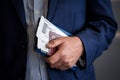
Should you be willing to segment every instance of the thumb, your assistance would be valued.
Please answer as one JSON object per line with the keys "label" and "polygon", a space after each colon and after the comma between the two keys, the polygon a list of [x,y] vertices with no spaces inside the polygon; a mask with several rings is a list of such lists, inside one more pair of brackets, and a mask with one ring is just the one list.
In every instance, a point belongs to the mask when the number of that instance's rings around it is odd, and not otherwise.
{"label": "thumb", "polygon": [[50,41],[47,45],[48,48],[54,48],[58,46],[64,42],[64,37],[59,37],[61,38],[57,38]]}

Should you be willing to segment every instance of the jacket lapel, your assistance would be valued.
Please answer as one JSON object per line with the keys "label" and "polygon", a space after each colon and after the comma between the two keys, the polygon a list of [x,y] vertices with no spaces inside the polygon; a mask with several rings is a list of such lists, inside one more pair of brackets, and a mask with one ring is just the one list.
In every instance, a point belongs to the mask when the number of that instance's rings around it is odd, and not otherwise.
{"label": "jacket lapel", "polygon": [[[23,0],[12,0],[14,6],[19,17],[21,22],[22,22],[24,28],[26,28],[26,24],[25,13],[23,2]],[[59,0],[49,0],[48,11],[47,18],[50,20],[52,20],[54,14],[55,8],[56,10],[57,2]]]}
{"label": "jacket lapel", "polygon": [[19,17],[21,22],[22,23],[24,28],[26,28],[26,24],[25,13],[24,9],[23,0],[12,0],[14,6]]}

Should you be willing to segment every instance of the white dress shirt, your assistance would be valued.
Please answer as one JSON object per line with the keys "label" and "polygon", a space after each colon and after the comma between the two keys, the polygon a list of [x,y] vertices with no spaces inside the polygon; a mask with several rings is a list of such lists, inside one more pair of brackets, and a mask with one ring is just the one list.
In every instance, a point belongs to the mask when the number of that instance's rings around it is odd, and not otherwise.
{"label": "white dress shirt", "polygon": [[38,53],[34,50],[34,46],[35,40],[34,42],[35,38],[34,40],[35,36],[35,32],[37,27],[38,17],[39,19],[41,15],[42,16],[46,17],[47,12],[47,8],[48,0],[23,0],[24,4],[25,13],[26,17],[27,26],[28,42],[28,53],[27,58],[26,71],[26,75],[25,80],[48,80],[48,77],[46,65],[45,61],[43,60],[43,56]]}

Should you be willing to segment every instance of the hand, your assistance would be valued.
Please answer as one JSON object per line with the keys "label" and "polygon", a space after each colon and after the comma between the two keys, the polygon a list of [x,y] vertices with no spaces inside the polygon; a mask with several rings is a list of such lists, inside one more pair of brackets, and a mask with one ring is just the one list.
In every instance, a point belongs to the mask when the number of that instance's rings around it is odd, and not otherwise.
{"label": "hand", "polygon": [[76,37],[63,37],[57,38],[53,40],[50,41],[47,45],[48,48],[53,48],[57,47],[58,50],[51,56],[47,58],[46,57],[46,62],[49,63],[50,67],[53,68],[59,69],[62,70],[66,70],[74,66],[80,57],[83,53],[83,46],[82,42],[79,38],[75,36]]}

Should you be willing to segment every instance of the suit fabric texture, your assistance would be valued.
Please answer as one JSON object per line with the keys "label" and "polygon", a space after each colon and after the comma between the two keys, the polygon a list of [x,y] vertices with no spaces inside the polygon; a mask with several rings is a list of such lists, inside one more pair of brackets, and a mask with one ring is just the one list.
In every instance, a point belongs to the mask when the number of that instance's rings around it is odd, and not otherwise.
{"label": "suit fabric texture", "polygon": [[[74,35],[79,37],[82,41],[85,49],[84,54],[86,54],[86,68],[84,69],[77,68],[77,70],[73,72],[74,71],[68,70],[62,71],[55,69],[50,68],[48,64],[48,69],[49,79],[52,80],[95,80],[95,77],[93,64],[94,60],[102,54],[102,52],[108,48],[114,37],[117,29],[117,25],[112,12],[111,4],[110,0],[49,0],[47,19],[51,21],[52,23],[73,34]],[[2,67],[1,65],[1,72],[4,77],[3,79],[6,80],[10,79],[11,80],[17,80],[21,78],[21,80],[24,80],[26,67],[27,49],[27,33],[26,28],[25,13],[23,5],[23,0],[1,0],[0,5],[1,12],[0,13],[0,32],[1,37],[0,44],[1,51],[0,54]]]}

